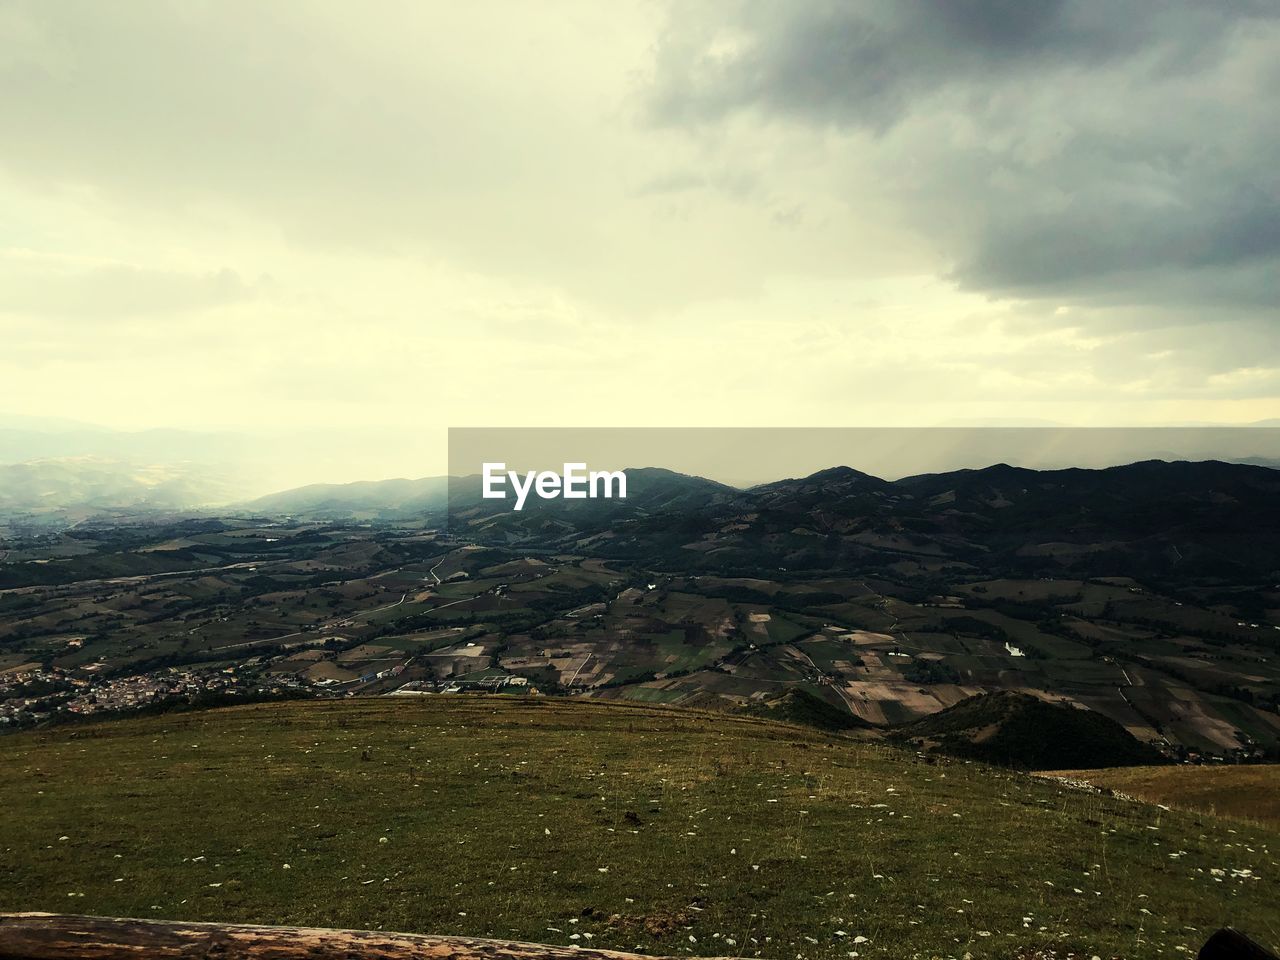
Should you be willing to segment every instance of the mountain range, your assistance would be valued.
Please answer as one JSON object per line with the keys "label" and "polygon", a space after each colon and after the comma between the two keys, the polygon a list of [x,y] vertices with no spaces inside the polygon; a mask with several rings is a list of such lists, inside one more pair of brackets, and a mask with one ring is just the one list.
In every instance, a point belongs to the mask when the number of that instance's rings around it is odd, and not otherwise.
{"label": "mountain range", "polygon": [[1280,530],[1280,472],[1266,467],[1227,463],[1146,461],[1113,468],[1040,471],[999,464],[980,470],[965,470],[886,481],[844,466],[742,490],[661,470],[629,471],[629,497],[624,501],[532,501],[518,514],[506,502],[477,500],[466,485],[455,485],[450,502],[450,532],[459,537],[498,545],[536,547],[663,564],[666,568],[757,575],[760,570],[897,569],[899,573],[959,572],[966,568],[1017,576],[1046,576],[1072,572],[1093,576],[1204,576],[1238,580],[1266,579],[1280,569],[1280,540],[1263,532]]}
{"label": "mountain range", "polygon": [[[970,568],[1021,576],[1058,574],[1207,576],[1251,581],[1280,571],[1280,539],[1259,532],[1280,530],[1280,471],[1262,466],[1214,461],[1145,461],[1102,469],[1031,470],[1006,464],[886,480],[843,466],[744,489],[655,467],[629,469],[627,499],[541,500],[531,497],[519,513],[507,501],[482,498],[479,477],[436,477],[303,486],[211,512],[322,521],[447,523],[450,534],[469,541],[542,550],[575,551],[662,564],[672,569],[751,573],[774,567],[793,570],[894,568],[910,573]],[[144,468],[92,457],[0,466],[0,513],[79,518],[100,510],[172,511],[218,500],[217,484],[183,469]]]}
{"label": "mountain range", "polygon": [[26,516],[52,523],[66,523],[103,513],[129,512],[182,511],[225,501],[230,491],[223,481],[203,470],[187,464],[143,464],[91,456],[75,457],[40,459],[16,464],[0,464],[0,516]]}

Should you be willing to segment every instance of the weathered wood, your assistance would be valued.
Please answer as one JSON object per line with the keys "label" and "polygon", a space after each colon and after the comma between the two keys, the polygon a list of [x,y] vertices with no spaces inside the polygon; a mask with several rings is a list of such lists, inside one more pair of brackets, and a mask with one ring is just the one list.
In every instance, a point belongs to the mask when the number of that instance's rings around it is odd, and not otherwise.
{"label": "weathered wood", "polygon": [[0,960],[264,960],[640,960],[640,954],[496,940],[321,928],[178,922],[36,913],[0,914]]}
{"label": "weathered wood", "polygon": [[[624,952],[496,940],[322,928],[181,922],[36,913],[0,913],[0,960],[242,960],[669,960]],[[1280,960],[1277,956],[1232,928],[1215,931],[1198,954],[1200,960]]]}

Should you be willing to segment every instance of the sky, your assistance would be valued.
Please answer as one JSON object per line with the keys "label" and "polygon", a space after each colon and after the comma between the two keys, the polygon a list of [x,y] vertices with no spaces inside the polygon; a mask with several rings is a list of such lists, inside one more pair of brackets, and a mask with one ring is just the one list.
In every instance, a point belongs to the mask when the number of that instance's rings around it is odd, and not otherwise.
{"label": "sky", "polygon": [[441,472],[447,426],[904,426],[986,421],[1110,425],[1255,421],[1280,415],[1280,7],[1268,0],[1042,0],[911,0],[426,2],[0,0],[0,415],[80,420],[119,430],[173,429],[255,435],[288,452],[292,478],[332,481]]}

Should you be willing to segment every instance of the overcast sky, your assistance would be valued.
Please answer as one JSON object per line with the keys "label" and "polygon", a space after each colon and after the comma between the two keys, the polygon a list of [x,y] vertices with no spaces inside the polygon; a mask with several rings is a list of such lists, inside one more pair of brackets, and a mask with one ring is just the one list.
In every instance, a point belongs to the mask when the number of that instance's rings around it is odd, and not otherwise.
{"label": "overcast sky", "polygon": [[1081,425],[1252,421],[1280,414],[1280,6],[1270,0],[864,0],[860,2],[380,2],[0,0],[0,413],[66,417],[118,427],[302,432],[327,453],[321,479],[436,473],[444,462],[439,430],[448,425],[894,425],[1021,417]]}

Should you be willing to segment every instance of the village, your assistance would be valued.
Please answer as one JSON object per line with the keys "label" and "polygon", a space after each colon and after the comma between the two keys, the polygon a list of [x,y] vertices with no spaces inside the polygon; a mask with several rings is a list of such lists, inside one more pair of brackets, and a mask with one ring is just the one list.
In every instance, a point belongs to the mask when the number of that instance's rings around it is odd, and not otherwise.
{"label": "village", "polygon": [[331,674],[340,672],[333,660],[317,661],[331,666],[332,673],[313,671],[314,661],[301,668],[295,656],[258,657],[225,667],[175,666],[124,676],[104,675],[99,663],[76,669],[34,664],[25,669],[0,673],[0,731],[21,729],[89,717],[97,718],[155,710],[214,706],[265,700],[346,697],[361,695],[406,696],[467,693],[540,693],[528,678],[487,667],[478,670],[439,677],[435,669],[414,663],[415,657],[394,666],[339,679]]}

